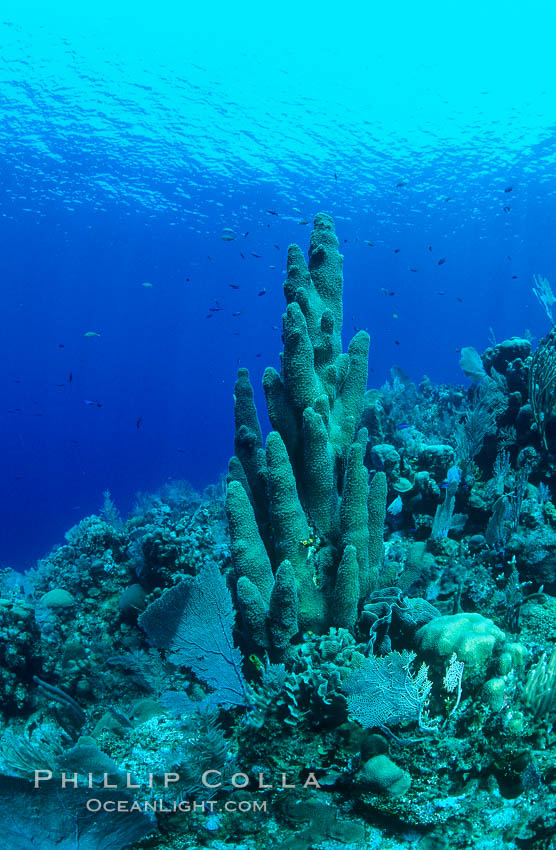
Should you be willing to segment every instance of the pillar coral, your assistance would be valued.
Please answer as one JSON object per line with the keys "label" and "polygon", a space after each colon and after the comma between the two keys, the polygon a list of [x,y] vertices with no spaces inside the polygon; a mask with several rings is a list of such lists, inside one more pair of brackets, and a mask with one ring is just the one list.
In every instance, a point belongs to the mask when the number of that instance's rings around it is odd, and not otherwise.
{"label": "pillar coral", "polygon": [[383,557],[383,532],[386,504],[386,479],[383,472],[376,473],[369,486],[364,460],[368,432],[359,426],[367,383],[369,335],[361,330],[350,341],[347,353],[341,353],[343,266],[332,218],[322,212],[316,216],[310,242],[308,266],[298,245],[290,245],[284,290],[287,306],[283,319],[281,373],[270,367],[264,372],[263,385],[272,431],[264,444],[247,369],[239,369],[235,390],[235,453],[230,462],[226,507],[229,520],[238,604],[245,625],[254,643],[281,652],[299,631],[322,632],[334,625],[354,629],[360,604],[377,585]]}

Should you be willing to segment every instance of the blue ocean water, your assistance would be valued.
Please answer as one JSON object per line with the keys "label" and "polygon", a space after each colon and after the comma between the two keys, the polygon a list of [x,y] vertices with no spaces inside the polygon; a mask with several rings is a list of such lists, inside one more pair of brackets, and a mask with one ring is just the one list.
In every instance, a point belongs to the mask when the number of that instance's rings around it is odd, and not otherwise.
{"label": "blue ocean water", "polygon": [[531,292],[533,273],[555,278],[553,224],[556,209],[555,88],[550,42],[553,13],[547,4],[483,9],[477,3],[453,13],[439,4],[400,4],[395,9],[353,5],[344,9],[213,5],[205,10],[162,3],[150,11],[138,4],[75,9],[63,3],[5,3],[1,11],[0,118],[0,279],[2,287],[3,362],[0,419],[2,498],[0,564],[24,568],[62,539],[66,529],[100,506],[106,488],[124,513],[138,492],[184,477],[200,488],[224,474],[233,437],[232,391],[237,365],[247,366],[257,388],[266,365],[278,366],[287,244],[297,241],[305,251],[314,214],[321,210],[332,213],[345,255],[345,341],[357,326],[367,328],[372,336],[370,386],[381,386],[396,363],[418,382],[424,373],[436,381],[463,382],[456,349],[530,331],[535,339],[547,332],[547,320]]}

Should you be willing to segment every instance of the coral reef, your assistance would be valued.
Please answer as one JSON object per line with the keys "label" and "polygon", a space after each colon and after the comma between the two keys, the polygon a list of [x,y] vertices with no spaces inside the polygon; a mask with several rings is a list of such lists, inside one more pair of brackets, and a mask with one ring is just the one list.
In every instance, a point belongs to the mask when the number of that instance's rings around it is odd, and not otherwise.
{"label": "coral reef", "polygon": [[[412,843],[424,848],[551,848],[556,834],[556,596],[556,509],[553,502],[556,449],[556,418],[552,399],[556,340],[552,330],[533,352],[530,340],[514,336],[480,353],[469,347],[461,349],[462,374],[470,386],[436,386],[425,376],[418,387],[397,367],[382,388],[366,389],[369,337],[360,331],[342,353],[342,261],[330,216],[316,216],[307,265],[298,246],[289,248],[281,373],[268,368],[263,382],[272,429],[264,444],[247,370],[240,370],[235,389],[235,448],[227,480],[199,494],[177,482],[153,496],[142,495],[130,517],[121,518],[107,493],[100,514],[85,518],[66,534],[66,540],[24,576],[7,569],[0,572],[0,766],[3,801],[0,822],[9,846],[153,850],[212,850],[400,848]],[[87,815],[86,801],[109,795],[127,811]],[[76,777],[62,807],[59,784],[63,771]],[[32,787],[36,769],[52,774],[42,787]],[[157,803],[153,812],[140,809],[145,800]],[[123,787],[103,789],[106,780]]]}

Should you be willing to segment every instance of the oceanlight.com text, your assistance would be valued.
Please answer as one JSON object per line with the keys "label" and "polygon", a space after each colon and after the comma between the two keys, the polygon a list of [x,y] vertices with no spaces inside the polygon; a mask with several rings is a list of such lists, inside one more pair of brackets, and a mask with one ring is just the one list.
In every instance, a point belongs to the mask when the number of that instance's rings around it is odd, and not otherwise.
{"label": "oceanlight.com text", "polygon": [[86,801],[86,807],[89,812],[96,813],[102,811],[106,812],[131,813],[135,812],[150,813],[216,813],[220,812],[235,813],[267,812],[267,801],[261,800],[257,801],[251,800],[203,801],[182,801],[169,804],[161,798],[146,801],[126,800],[101,800],[97,798],[92,798]]}

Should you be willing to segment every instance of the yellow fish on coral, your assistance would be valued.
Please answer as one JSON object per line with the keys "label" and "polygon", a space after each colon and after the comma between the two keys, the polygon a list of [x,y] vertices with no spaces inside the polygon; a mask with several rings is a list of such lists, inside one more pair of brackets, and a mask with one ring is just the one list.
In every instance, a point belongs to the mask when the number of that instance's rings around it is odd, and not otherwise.
{"label": "yellow fish on coral", "polygon": [[264,665],[257,655],[253,654],[249,655],[249,659],[254,666],[258,673],[262,672],[264,669]]}

